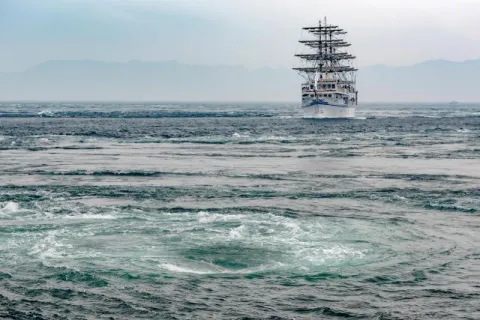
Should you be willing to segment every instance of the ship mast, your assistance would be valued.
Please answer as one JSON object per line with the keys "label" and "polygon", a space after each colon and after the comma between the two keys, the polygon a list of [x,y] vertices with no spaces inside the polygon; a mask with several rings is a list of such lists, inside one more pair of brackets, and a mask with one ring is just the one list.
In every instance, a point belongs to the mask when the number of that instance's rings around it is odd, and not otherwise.
{"label": "ship mast", "polygon": [[318,26],[312,27],[304,27],[303,29],[316,37],[314,39],[302,40],[298,42],[315,51],[294,55],[304,61],[304,66],[292,68],[294,69],[310,82],[315,74],[319,74],[321,78],[326,78],[337,79],[345,83],[355,83],[355,72],[358,70],[352,66],[352,61],[356,58],[344,50],[351,45],[342,38],[347,32],[337,26],[327,24],[326,16],[323,21],[319,21]]}
{"label": "ship mast", "polygon": [[[323,48],[322,42],[322,38],[321,34],[322,28],[322,23],[323,22],[319,21],[319,24],[318,28],[320,32],[319,33],[319,38],[318,55],[321,56],[322,54],[322,46]],[[321,75],[323,65],[318,61],[314,61],[318,63],[318,71]]]}

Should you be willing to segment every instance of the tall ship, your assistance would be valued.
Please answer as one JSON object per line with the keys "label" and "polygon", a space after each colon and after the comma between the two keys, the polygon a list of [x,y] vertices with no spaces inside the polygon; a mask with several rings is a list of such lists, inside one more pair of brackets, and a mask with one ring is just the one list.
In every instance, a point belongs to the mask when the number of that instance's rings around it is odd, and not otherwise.
{"label": "tall ship", "polygon": [[301,84],[302,106],[305,117],[314,118],[355,118],[355,110],[358,103],[358,92],[356,88],[356,74],[357,70],[354,66],[355,57],[346,50],[352,45],[344,39],[347,32],[337,26],[328,24],[325,17],[323,21],[319,21],[318,26],[305,27],[301,29],[307,31],[313,38],[298,41],[307,48],[306,52],[294,55],[302,62],[301,66],[293,68],[306,80]]}

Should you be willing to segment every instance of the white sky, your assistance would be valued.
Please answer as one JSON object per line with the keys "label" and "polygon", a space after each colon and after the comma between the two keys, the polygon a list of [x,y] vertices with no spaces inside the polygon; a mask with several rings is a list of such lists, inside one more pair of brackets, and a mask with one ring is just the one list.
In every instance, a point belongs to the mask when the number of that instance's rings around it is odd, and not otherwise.
{"label": "white sky", "polygon": [[330,22],[339,25],[349,32],[348,38],[357,57],[359,66],[376,64],[407,65],[431,59],[464,60],[480,58],[480,0],[246,0],[0,0],[0,71],[17,71],[49,59],[95,59],[111,61],[126,61],[132,59],[153,61],[174,60],[187,63],[244,65],[250,67],[291,67],[296,61],[293,56],[300,47],[297,43],[303,26],[314,24],[326,15]]}

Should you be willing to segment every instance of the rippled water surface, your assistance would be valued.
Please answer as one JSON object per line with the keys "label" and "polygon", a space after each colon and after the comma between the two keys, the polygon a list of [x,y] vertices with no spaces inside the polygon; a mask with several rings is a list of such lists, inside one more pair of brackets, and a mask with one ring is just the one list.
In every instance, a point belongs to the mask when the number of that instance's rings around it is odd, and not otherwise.
{"label": "rippled water surface", "polygon": [[0,103],[0,319],[462,319],[480,319],[480,105],[361,105],[354,120],[303,120],[298,106],[283,104],[77,104],[57,103],[28,104]]}

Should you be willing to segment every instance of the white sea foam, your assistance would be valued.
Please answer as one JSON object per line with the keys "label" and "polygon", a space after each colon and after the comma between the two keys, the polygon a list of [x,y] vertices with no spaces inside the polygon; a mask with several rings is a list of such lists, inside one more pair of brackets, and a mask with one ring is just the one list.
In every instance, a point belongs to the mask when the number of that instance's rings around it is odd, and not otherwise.
{"label": "white sea foam", "polygon": [[229,238],[236,239],[238,239],[242,237],[242,234],[246,233],[247,227],[243,224],[238,227],[231,230],[230,230],[229,234]]}
{"label": "white sea foam", "polygon": [[49,116],[54,116],[54,112],[51,112],[53,111],[46,109],[48,110],[43,110],[37,113],[38,115]]}
{"label": "white sea foam", "polygon": [[117,219],[117,217],[111,214],[82,214],[78,215],[69,215],[64,217],[67,219],[76,219],[95,220],[113,220]]}
{"label": "white sea foam", "polygon": [[53,230],[47,232],[45,237],[39,241],[35,243],[31,250],[30,254],[36,255],[42,260],[56,259],[64,256],[64,251],[61,249],[64,247],[71,247],[71,245],[65,245],[57,241],[57,236],[61,234],[61,231],[57,230]]}
{"label": "white sea foam", "polygon": [[232,136],[235,138],[246,138],[250,137],[250,133],[249,132],[239,133],[235,132]]}
{"label": "white sea foam", "polygon": [[285,267],[285,264],[281,263],[276,263],[273,265],[262,265],[255,267],[244,269],[236,270],[232,270],[211,265],[205,266],[207,265],[190,265],[187,267],[176,264],[164,263],[158,266],[159,268],[167,270],[171,272],[178,273],[185,273],[202,275],[223,274],[248,274],[260,272],[268,271]]}
{"label": "white sea foam", "polygon": [[163,264],[160,264],[159,267],[176,273],[182,273],[201,274],[210,274],[219,273],[219,271],[211,270],[202,270],[192,269],[167,263]]}
{"label": "white sea foam", "polygon": [[7,202],[0,210],[0,214],[5,215],[5,214],[9,214],[17,212],[20,210],[20,207],[18,203],[14,202]]}

